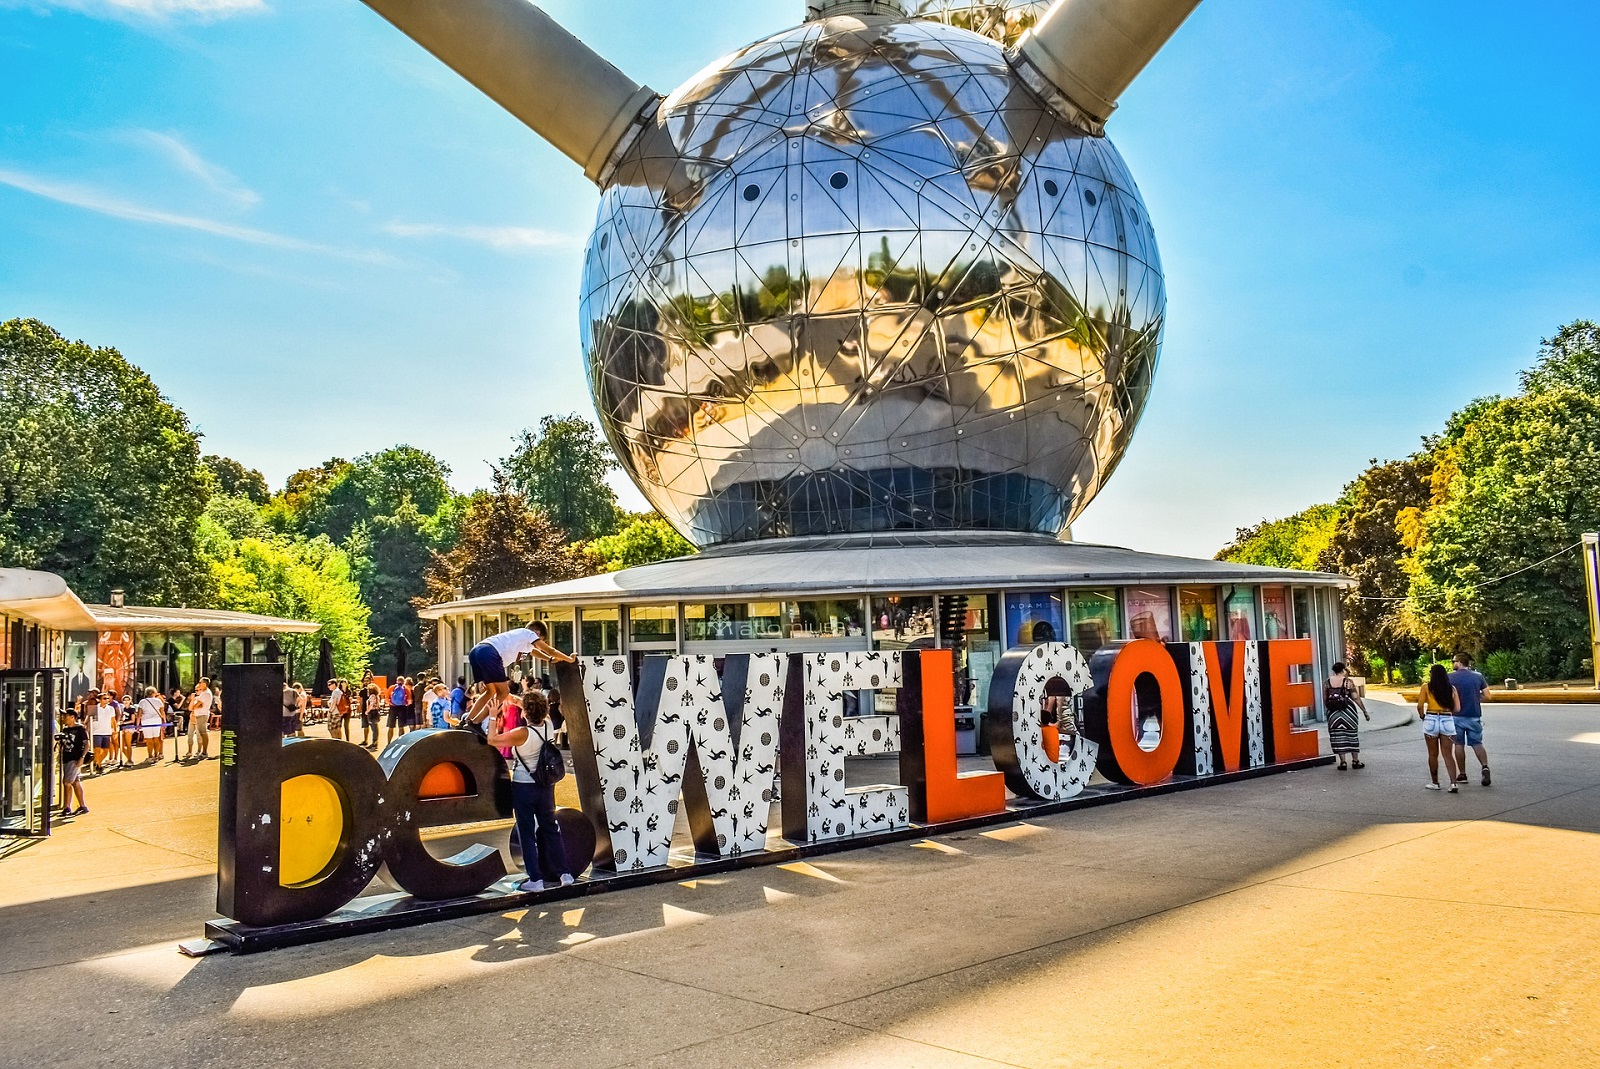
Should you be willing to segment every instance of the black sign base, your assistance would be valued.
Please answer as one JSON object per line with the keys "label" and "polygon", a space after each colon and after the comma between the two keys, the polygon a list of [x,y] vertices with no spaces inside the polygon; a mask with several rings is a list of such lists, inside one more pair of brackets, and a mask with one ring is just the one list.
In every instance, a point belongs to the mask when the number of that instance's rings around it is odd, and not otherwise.
{"label": "black sign base", "polygon": [[567,887],[552,887],[540,892],[515,892],[522,875],[509,876],[479,895],[429,902],[398,892],[360,897],[330,915],[314,920],[257,928],[228,919],[205,924],[204,940],[191,940],[179,945],[181,951],[192,956],[224,949],[240,954],[304,945],[353,935],[397,929],[448,919],[498,912],[664,882],[675,882],[726,871],[787,863],[811,857],[1006,823],[1013,821],[1313,768],[1333,763],[1333,756],[1319,757],[1200,777],[1176,777],[1163,783],[1142,787],[1107,785],[1088,788],[1074,798],[1057,802],[1017,803],[1002,813],[861,836],[786,847],[727,858],[700,860],[687,853],[661,869],[592,874]]}

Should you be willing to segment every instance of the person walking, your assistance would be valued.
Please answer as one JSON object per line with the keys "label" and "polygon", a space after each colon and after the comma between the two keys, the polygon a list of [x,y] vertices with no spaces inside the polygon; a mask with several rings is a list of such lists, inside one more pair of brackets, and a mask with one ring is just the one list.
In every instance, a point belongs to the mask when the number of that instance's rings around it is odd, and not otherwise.
{"label": "person walking", "polygon": [[343,740],[345,736],[345,724],[348,713],[348,702],[345,688],[341,680],[336,678],[330,681],[330,689],[326,700],[327,712],[327,727],[330,738]]}
{"label": "person walking", "polygon": [[133,752],[135,741],[139,734],[138,720],[139,712],[133,703],[130,695],[123,695],[117,704],[120,742],[118,763],[120,767],[130,768],[134,765]]}
{"label": "person walking", "polygon": [[1360,723],[1357,713],[1370,722],[1371,717],[1343,662],[1337,662],[1332,667],[1332,671],[1325,685],[1324,698],[1331,749],[1337,756],[1337,770],[1362,769],[1366,766],[1360,759]]}
{"label": "person walking", "polygon": [[377,684],[368,682],[361,695],[361,707],[362,747],[375,749],[378,741],[379,727],[383,699]]}
{"label": "person walking", "polygon": [[1457,793],[1454,741],[1456,730],[1454,713],[1460,708],[1459,699],[1442,664],[1434,664],[1430,670],[1429,677],[1420,690],[1416,711],[1422,721],[1425,741],[1427,748],[1430,782],[1425,785],[1427,789],[1437,791],[1441,789],[1438,778],[1438,765],[1442,755],[1446,769],[1450,793]]}
{"label": "person walking", "polygon": [[91,690],[85,699],[90,705],[90,730],[92,738],[94,764],[97,774],[104,774],[108,769],[116,732],[116,712],[108,694]]}
{"label": "person walking", "polygon": [[385,745],[393,741],[397,733],[404,734],[407,720],[409,719],[412,696],[406,677],[402,676],[397,678],[388,695],[389,707]]}
{"label": "person walking", "polygon": [[497,718],[487,740],[490,745],[509,748],[513,756],[511,788],[513,810],[527,876],[517,887],[518,892],[544,891],[547,880],[558,879],[561,886],[569,886],[574,882],[555,810],[554,789],[565,770],[551,778],[543,758],[547,744],[552,747],[548,705],[541,694],[533,692],[520,699],[508,697],[502,705],[506,711],[516,708],[519,700],[527,704],[521,709],[523,725],[503,731],[503,714]]}
{"label": "person walking", "polygon": [[[78,712],[69,707],[63,714],[64,724],[59,736],[65,793],[61,816],[74,816],[88,813],[82,782],[82,764],[90,749],[90,736],[79,722]],[[71,803],[75,797],[77,803],[75,808]]]}
{"label": "person walking", "polygon": [[188,704],[189,716],[185,760],[206,760],[209,756],[209,723],[216,695],[211,691],[209,677],[202,677],[196,684]]}
{"label": "person walking", "polygon": [[1482,786],[1491,786],[1492,779],[1482,733],[1482,699],[1489,689],[1487,679],[1473,667],[1472,657],[1464,653],[1457,653],[1453,660],[1453,669],[1448,676],[1458,695],[1460,707],[1455,719],[1456,733],[1454,743],[1454,751],[1457,768],[1455,783],[1468,782],[1465,767],[1466,749],[1470,745],[1480,765]]}
{"label": "person walking", "polygon": [[166,725],[165,703],[156,687],[148,686],[138,705],[138,721],[146,756],[146,763],[158,762],[163,755],[164,734]]}

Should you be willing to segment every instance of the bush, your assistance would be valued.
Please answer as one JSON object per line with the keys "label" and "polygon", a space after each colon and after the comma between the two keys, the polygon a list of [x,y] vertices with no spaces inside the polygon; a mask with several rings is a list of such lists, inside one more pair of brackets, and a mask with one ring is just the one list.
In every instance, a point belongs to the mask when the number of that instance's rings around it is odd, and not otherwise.
{"label": "bush", "polygon": [[1523,679],[1524,667],[1522,659],[1516,651],[1500,650],[1488,654],[1484,659],[1483,666],[1484,674],[1492,684],[1501,684],[1507,678]]}

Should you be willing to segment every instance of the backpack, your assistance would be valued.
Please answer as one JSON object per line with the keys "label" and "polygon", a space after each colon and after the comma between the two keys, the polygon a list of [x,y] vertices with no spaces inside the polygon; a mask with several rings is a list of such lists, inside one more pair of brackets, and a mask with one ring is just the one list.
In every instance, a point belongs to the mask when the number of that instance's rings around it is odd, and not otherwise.
{"label": "backpack", "polygon": [[403,684],[396,684],[391,690],[389,696],[390,704],[396,706],[403,706],[409,704],[406,689]]}
{"label": "backpack", "polygon": [[[559,750],[548,737],[540,736],[543,741],[535,760],[534,766],[530,768],[517,748],[512,748],[512,753],[536,785],[553,787],[563,779],[566,773],[565,761]],[[535,735],[533,728],[528,727],[529,735]]]}
{"label": "backpack", "polygon": [[1336,712],[1349,710],[1354,708],[1354,702],[1352,698],[1352,685],[1348,679],[1338,688],[1327,684],[1324,689],[1324,702],[1327,710]]}

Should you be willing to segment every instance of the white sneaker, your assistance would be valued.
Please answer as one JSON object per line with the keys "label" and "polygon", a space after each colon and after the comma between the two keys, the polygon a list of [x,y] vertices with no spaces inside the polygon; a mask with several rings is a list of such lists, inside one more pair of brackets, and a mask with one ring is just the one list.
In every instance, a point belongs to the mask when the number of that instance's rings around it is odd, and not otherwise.
{"label": "white sneaker", "polygon": [[575,881],[573,875],[564,872],[560,877],[560,885],[564,887],[573,885]]}
{"label": "white sneaker", "polygon": [[541,880],[525,880],[517,885],[518,892],[537,892],[545,890],[545,883]]}
{"label": "white sneaker", "polygon": [[1434,791],[1441,791],[1441,786],[1437,783],[1431,782],[1424,785],[1426,789]]}

